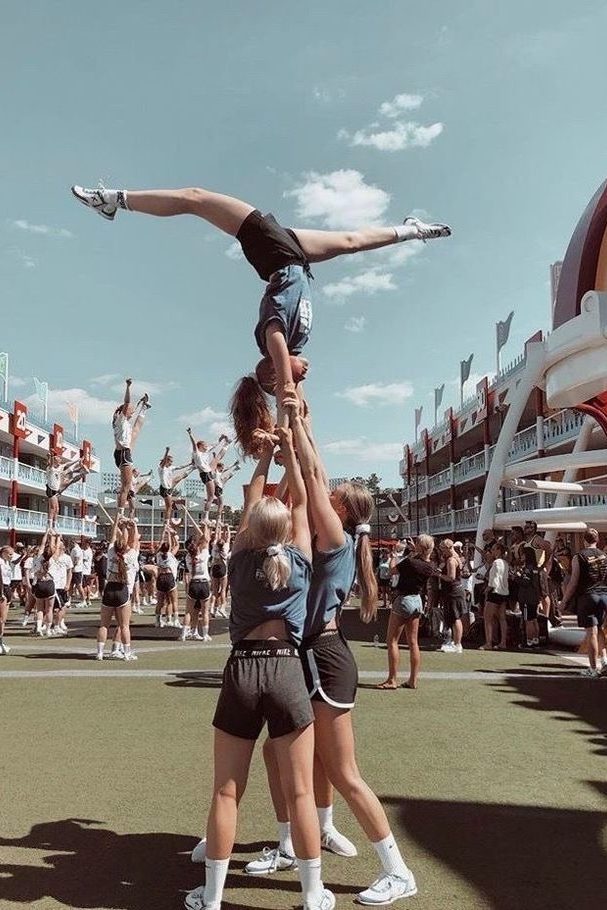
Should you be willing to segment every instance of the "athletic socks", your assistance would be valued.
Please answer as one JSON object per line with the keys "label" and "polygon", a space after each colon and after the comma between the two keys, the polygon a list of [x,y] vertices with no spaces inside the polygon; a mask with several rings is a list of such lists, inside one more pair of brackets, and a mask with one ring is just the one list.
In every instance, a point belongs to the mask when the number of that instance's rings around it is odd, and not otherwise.
{"label": "athletic socks", "polygon": [[294,856],[295,854],[291,836],[291,824],[288,820],[287,822],[278,822],[279,849],[281,852],[290,856]]}
{"label": "athletic socks", "polygon": [[325,808],[321,807],[317,807],[317,812],[321,834],[333,828],[333,806],[331,805]]}
{"label": "athletic socks", "polygon": [[392,833],[390,833],[386,838],[373,844],[381,863],[384,872],[391,875],[396,875],[405,878],[409,874],[409,870],[402,856]]}
{"label": "athletic socks", "polygon": [[104,643],[97,642],[97,654],[102,656],[104,652]]}
{"label": "athletic socks", "polygon": [[323,884],[321,878],[321,860],[319,856],[318,858],[306,860],[297,858],[298,871],[301,884],[304,906],[313,905],[318,905],[322,897],[323,889]]}
{"label": "athletic socks", "polygon": [[120,190],[103,188],[100,191],[107,205],[112,205],[125,210],[128,210],[127,192],[124,190]]}
{"label": "athletic socks", "polygon": [[419,231],[416,225],[410,224],[403,224],[392,227],[395,233],[396,242],[402,242],[419,238]]}
{"label": "athletic socks", "polygon": [[229,859],[221,860],[215,860],[207,858],[205,861],[205,873],[204,904],[210,907],[220,906],[228,870],[229,863]]}

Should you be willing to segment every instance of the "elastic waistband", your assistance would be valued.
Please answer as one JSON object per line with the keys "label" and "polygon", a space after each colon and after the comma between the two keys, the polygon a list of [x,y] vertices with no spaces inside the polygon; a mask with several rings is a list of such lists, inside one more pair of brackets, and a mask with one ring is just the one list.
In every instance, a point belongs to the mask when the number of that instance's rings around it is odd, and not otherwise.
{"label": "elastic waistband", "polygon": [[343,635],[339,629],[328,629],[307,637],[302,640],[302,649],[308,649],[311,647],[319,646],[326,643],[329,644],[336,638],[344,639]]}
{"label": "elastic waistband", "polygon": [[254,640],[244,639],[233,645],[230,657],[237,658],[244,657],[248,658],[253,657],[298,657],[298,649],[291,643],[286,641],[274,639]]}

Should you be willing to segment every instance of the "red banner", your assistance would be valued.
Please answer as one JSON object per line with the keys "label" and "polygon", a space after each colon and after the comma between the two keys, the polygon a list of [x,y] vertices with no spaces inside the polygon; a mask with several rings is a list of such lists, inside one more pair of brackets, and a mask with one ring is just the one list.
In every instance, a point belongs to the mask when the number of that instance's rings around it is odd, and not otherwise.
{"label": "red banner", "polygon": [[51,453],[58,456],[62,455],[64,448],[63,442],[64,440],[64,431],[62,426],[55,423],[53,429],[50,439],[50,449]]}
{"label": "red banner", "polygon": [[88,440],[83,440],[81,451],[81,455],[82,461],[85,467],[89,468],[91,467],[92,445]]}
{"label": "red banner", "polygon": [[27,406],[19,401],[14,401],[14,410],[10,420],[10,428],[12,435],[20,439],[25,439],[29,434],[26,428],[27,415],[28,411]]}

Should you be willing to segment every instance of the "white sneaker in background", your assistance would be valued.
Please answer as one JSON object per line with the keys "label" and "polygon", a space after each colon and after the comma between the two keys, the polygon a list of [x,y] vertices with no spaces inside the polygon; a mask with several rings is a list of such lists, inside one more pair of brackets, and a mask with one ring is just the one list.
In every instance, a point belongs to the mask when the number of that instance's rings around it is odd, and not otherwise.
{"label": "white sneaker in background", "polygon": [[384,873],[364,891],[358,894],[357,899],[361,904],[372,906],[383,906],[391,904],[400,898],[412,896],[418,893],[414,875],[409,871],[408,875],[404,877]]}
{"label": "white sneaker in background", "polygon": [[344,857],[357,857],[357,849],[353,843],[333,826],[330,828],[321,832],[321,846],[335,854]]}
{"label": "white sneaker in background", "polygon": [[254,875],[268,875],[273,874],[279,871],[284,871],[297,868],[297,861],[295,857],[284,853],[278,848],[274,848],[264,847],[262,853],[257,860],[253,860],[246,865],[244,870],[247,874]]}

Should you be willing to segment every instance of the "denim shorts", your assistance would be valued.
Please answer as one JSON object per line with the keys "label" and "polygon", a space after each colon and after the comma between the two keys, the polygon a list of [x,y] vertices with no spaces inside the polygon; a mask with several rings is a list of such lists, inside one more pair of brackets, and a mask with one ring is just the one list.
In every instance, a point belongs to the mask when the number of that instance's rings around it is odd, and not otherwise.
{"label": "denim shorts", "polygon": [[265,338],[266,327],[272,322],[277,322],[281,327],[286,340],[289,352],[296,355],[300,354],[308,340],[312,325],[312,312],[310,280],[303,265],[293,264],[279,269],[272,274],[260,304],[259,318],[255,331],[255,338],[260,351],[264,357],[268,356]]}
{"label": "denim shorts", "polygon": [[422,600],[420,595],[399,595],[392,601],[392,610],[397,616],[408,619],[416,618],[422,615],[423,609]]}

